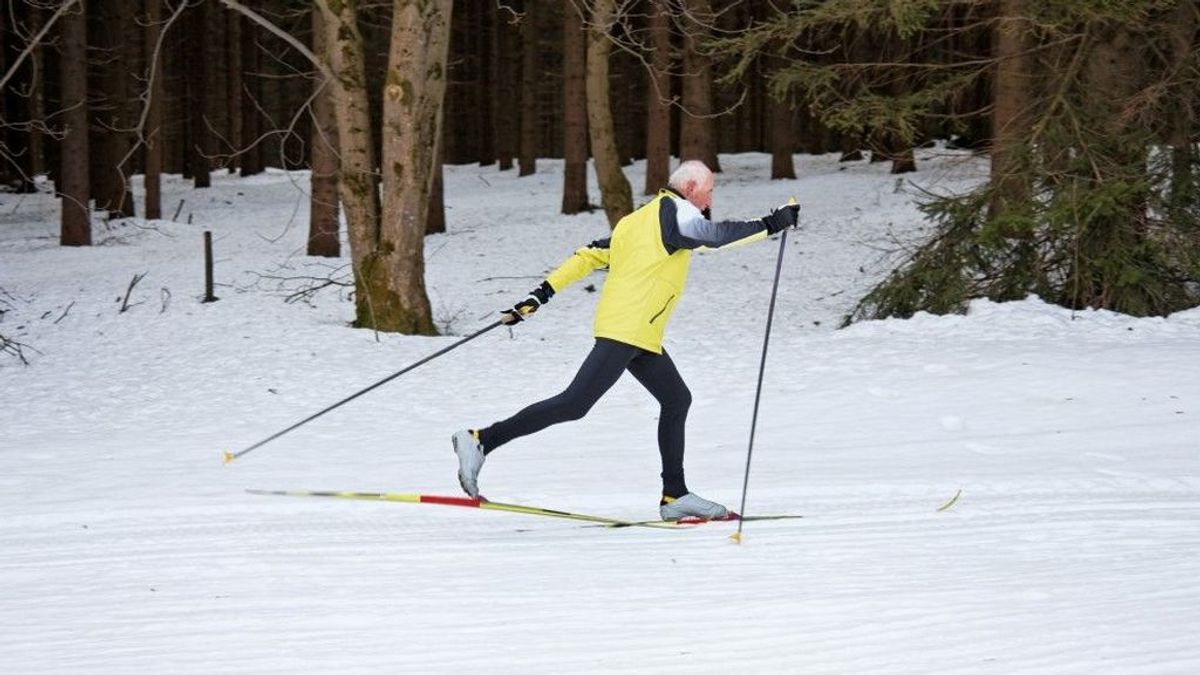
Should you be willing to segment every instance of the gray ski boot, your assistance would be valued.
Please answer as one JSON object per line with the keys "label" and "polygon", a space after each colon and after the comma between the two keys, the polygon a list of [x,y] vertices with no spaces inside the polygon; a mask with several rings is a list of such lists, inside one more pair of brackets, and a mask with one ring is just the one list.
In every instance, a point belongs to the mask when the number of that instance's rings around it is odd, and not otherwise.
{"label": "gray ski boot", "polygon": [[452,444],[459,461],[458,479],[463,490],[472,498],[479,498],[477,479],[485,459],[482,446],[475,431],[464,429],[452,435]]}
{"label": "gray ski boot", "polygon": [[660,504],[660,516],[665,521],[675,521],[685,518],[697,518],[708,520],[727,518],[730,513],[726,507],[718,503],[707,500],[690,492],[678,498],[663,497],[664,503]]}

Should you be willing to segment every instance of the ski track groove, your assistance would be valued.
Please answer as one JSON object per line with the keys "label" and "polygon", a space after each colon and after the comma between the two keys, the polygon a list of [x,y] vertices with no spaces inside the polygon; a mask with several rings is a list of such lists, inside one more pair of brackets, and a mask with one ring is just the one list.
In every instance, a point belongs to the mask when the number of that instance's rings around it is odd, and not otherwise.
{"label": "ski track groove", "polygon": [[[513,514],[460,514],[404,505],[286,511],[242,515],[220,511],[203,520],[167,524],[156,514],[122,514],[91,519],[86,530],[75,521],[35,534],[20,526],[0,527],[1,572],[20,583],[41,584],[45,607],[22,610],[21,642],[0,647],[27,670],[77,670],[107,659],[131,673],[144,668],[198,671],[213,641],[234,656],[225,673],[313,666],[302,654],[353,648],[376,654],[389,649],[370,628],[394,615],[433,618],[410,626],[398,620],[392,648],[405,669],[444,672],[473,665],[472,656],[447,656],[445,637],[478,642],[497,672],[530,672],[552,663],[558,668],[648,671],[686,667],[703,671],[716,660],[747,670],[769,670],[785,662],[809,672],[838,672],[823,662],[863,671],[930,672],[952,663],[954,672],[1095,672],[1096,668],[1170,673],[1198,665],[1189,640],[1177,631],[1150,628],[1200,602],[1198,587],[1162,587],[1162,578],[1200,577],[1200,561],[1175,556],[1166,568],[1154,560],[1163,545],[1193,551],[1200,544],[1194,495],[1092,496],[1089,500],[972,493],[943,514],[890,497],[825,504],[800,522],[752,524],[737,557],[727,539],[733,524],[713,524],[688,532],[617,531]],[[700,616],[729,627],[725,640],[660,637],[627,627],[671,621],[682,593]],[[102,618],[73,615],[71,607],[86,607],[80,592],[99,587],[116,600]],[[689,557],[727,559],[729,580],[681,585],[675,579],[707,576]],[[439,563],[423,559],[422,541],[438,547],[442,560],[467,559],[461,576],[439,584]],[[1100,637],[1074,627],[1092,611],[1109,615],[1108,635]],[[743,593],[738,589],[741,574],[788,594]],[[438,608],[463,604],[463,597],[479,603],[461,620],[437,614]],[[496,582],[485,570],[519,559],[522,571]],[[579,606],[603,611],[601,625],[582,626],[575,614]],[[617,654],[581,657],[596,639],[620,646]],[[892,657],[896,643],[916,647],[910,660],[898,665]],[[1104,591],[1109,582],[1137,590],[1119,601]],[[548,608],[540,596],[549,590],[565,599],[558,610]],[[776,631],[786,625],[796,636],[781,650]],[[1089,655],[1075,664],[1061,663],[1063,649]],[[995,557],[1007,560],[1008,575],[996,577]],[[355,597],[353,611],[337,606],[337,597]],[[0,610],[6,624],[19,620],[10,606]],[[287,621],[287,635],[272,630],[273,621]],[[1039,626],[1044,638],[1027,638],[1029,625]],[[338,619],[336,631],[323,627],[321,617]],[[1001,617],[991,610],[995,602],[1009,607]],[[362,668],[387,665],[347,659]]]}

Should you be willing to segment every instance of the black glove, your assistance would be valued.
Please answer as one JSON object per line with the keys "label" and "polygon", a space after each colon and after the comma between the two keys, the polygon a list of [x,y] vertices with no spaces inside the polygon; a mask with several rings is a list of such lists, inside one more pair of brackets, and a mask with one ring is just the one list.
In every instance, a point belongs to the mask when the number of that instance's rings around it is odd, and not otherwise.
{"label": "black glove", "polygon": [[527,297],[514,305],[511,309],[503,310],[501,319],[503,323],[511,325],[524,320],[525,316],[532,314],[542,305],[546,304],[555,292],[548,281],[543,281],[539,286],[531,291]]}
{"label": "black glove", "polygon": [[774,234],[797,224],[800,207],[798,204],[789,204],[780,207],[774,210],[768,215],[762,219],[765,224],[769,234]]}

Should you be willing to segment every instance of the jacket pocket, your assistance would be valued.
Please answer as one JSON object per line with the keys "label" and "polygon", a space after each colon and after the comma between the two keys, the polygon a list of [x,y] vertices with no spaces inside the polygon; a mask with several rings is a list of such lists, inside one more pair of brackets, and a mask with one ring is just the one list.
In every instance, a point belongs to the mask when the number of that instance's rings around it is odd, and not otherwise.
{"label": "jacket pocket", "polygon": [[653,314],[649,320],[649,324],[653,324],[667,309],[676,296],[672,294],[655,314]]}

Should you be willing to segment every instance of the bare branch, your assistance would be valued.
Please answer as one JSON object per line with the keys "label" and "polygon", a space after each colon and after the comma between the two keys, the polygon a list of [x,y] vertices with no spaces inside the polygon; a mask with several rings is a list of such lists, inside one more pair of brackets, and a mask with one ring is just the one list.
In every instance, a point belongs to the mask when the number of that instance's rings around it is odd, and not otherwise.
{"label": "bare branch", "polygon": [[13,62],[9,69],[0,80],[0,91],[3,91],[4,87],[19,68],[27,57],[40,42],[56,21],[76,4],[80,0],[65,0],[61,7],[47,20],[41,31],[30,40],[26,47]]}

